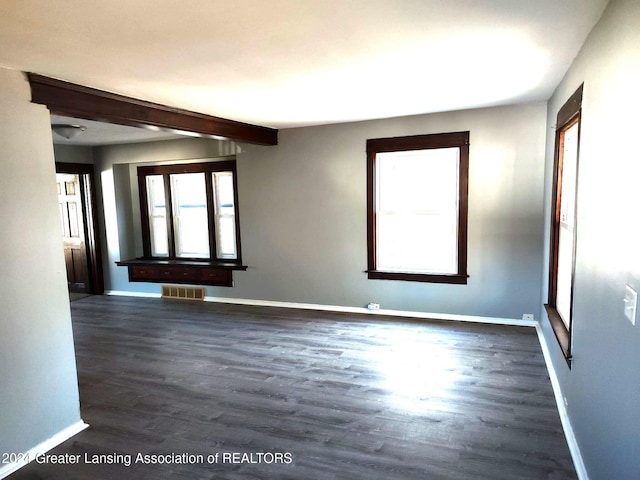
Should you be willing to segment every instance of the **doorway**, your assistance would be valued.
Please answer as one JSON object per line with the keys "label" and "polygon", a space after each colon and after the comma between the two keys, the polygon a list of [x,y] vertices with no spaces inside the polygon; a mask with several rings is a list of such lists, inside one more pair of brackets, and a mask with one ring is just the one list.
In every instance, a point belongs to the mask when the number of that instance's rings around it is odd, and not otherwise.
{"label": "doorway", "polygon": [[58,173],[56,175],[59,209],[63,235],[63,241],[66,269],[69,291],[76,293],[86,293],[88,267],[87,263],[86,246],[80,189],[80,179],[78,174]]}
{"label": "doorway", "polygon": [[70,294],[102,294],[104,290],[104,285],[97,226],[95,214],[95,187],[93,165],[84,164],[56,163],[56,176],[60,219],[62,227],[66,270],[69,290]]}

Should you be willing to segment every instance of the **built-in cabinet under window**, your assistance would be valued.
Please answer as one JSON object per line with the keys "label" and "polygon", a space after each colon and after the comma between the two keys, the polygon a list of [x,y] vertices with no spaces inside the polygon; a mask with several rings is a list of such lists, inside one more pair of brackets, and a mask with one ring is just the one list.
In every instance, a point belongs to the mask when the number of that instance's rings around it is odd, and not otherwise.
{"label": "built-in cabinet under window", "polygon": [[179,260],[162,260],[138,258],[131,260],[117,262],[118,266],[128,266],[129,282],[171,283],[220,286],[233,287],[233,279],[232,274],[233,270],[246,270],[246,266],[229,263],[225,264],[218,262]]}

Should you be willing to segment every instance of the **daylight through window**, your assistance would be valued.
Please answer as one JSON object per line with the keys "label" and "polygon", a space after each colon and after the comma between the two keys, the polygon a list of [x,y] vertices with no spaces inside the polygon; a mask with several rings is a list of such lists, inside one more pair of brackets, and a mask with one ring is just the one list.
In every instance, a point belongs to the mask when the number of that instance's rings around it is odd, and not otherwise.
{"label": "daylight through window", "polygon": [[239,261],[239,245],[235,167],[235,161],[222,161],[205,163],[138,167],[138,172],[141,204],[143,235],[143,245],[146,258],[158,258],[204,259],[226,261]]}
{"label": "daylight through window", "polygon": [[575,249],[577,238],[577,201],[581,108],[583,87],[581,85],[577,90],[560,109],[557,115],[557,123],[553,178],[551,221],[551,233],[549,259],[549,284],[548,301],[545,306],[548,317],[560,346],[569,364],[572,356],[573,295],[574,279]]}
{"label": "daylight through window", "polygon": [[450,283],[466,283],[466,224],[467,220],[468,132],[369,140],[367,144],[368,155],[369,229],[369,278],[423,281]]}

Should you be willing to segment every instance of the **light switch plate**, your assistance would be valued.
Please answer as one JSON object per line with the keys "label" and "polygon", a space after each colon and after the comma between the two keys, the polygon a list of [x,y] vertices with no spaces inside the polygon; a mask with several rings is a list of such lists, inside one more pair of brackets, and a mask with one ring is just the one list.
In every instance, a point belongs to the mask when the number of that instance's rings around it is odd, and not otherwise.
{"label": "light switch plate", "polygon": [[633,325],[635,325],[637,305],[637,292],[631,287],[627,284],[626,288],[624,300],[624,313],[625,315]]}

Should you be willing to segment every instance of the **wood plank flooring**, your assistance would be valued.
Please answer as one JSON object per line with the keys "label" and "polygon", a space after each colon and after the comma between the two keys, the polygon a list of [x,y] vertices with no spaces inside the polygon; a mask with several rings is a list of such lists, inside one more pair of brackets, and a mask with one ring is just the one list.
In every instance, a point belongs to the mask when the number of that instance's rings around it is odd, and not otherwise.
{"label": "wood plank flooring", "polygon": [[[285,479],[405,480],[412,479],[499,480],[576,479],[535,330],[528,328],[449,322],[420,322],[362,315],[139,298],[93,296],[71,303],[83,419],[92,426],[49,453],[77,456],[79,464],[31,464],[10,476],[10,480]],[[137,455],[151,455],[171,463],[136,463]]]}

